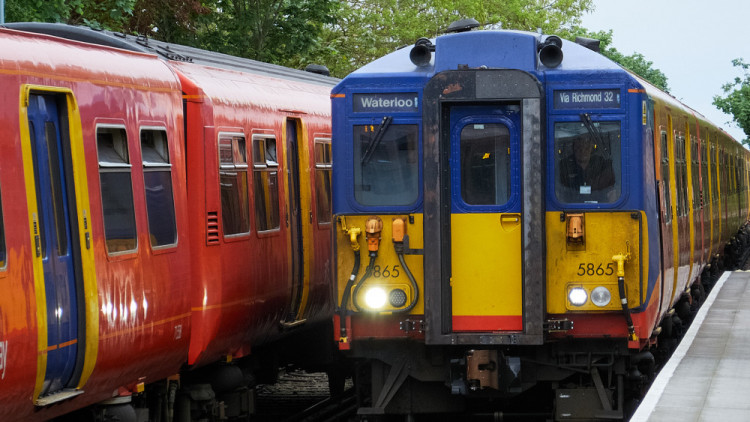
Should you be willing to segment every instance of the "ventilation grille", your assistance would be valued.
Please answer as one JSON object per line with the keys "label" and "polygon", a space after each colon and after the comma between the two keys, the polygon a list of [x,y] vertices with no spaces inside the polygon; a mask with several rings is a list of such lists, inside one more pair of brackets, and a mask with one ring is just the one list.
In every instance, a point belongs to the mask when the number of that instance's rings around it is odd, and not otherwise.
{"label": "ventilation grille", "polygon": [[207,245],[219,244],[219,225],[218,212],[207,212]]}

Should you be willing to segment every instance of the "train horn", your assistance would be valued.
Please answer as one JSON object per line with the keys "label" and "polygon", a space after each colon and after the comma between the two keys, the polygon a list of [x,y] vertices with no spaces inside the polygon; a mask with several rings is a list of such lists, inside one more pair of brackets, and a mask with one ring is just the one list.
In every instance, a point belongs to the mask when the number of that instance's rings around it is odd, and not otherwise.
{"label": "train horn", "polygon": [[411,62],[417,66],[421,67],[426,66],[430,63],[431,59],[432,51],[435,51],[435,47],[429,39],[425,38],[419,38],[416,42],[414,46],[411,50],[409,55]]}
{"label": "train horn", "polygon": [[561,48],[562,44],[562,40],[556,36],[548,36],[544,41],[544,42],[539,45],[538,50],[539,59],[543,65],[549,68],[554,68],[560,65],[563,59],[563,53]]}

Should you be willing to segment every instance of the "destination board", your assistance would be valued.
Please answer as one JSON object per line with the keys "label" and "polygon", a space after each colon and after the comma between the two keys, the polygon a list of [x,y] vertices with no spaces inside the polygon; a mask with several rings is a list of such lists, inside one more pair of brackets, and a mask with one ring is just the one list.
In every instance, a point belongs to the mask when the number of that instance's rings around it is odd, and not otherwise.
{"label": "destination board", "polygon": [[413,92],[411,93],[377,93],[353,94],[353,112],[374,112],[383,113],[406,112],[419,112],[419,107],[418,94]]}
{"label": "destination board", "polygon": [[582,89],[580,90],[555,90],[553,95],[554,99],[554,109],[560,109],[615,108],[620,108],[620,89]]}

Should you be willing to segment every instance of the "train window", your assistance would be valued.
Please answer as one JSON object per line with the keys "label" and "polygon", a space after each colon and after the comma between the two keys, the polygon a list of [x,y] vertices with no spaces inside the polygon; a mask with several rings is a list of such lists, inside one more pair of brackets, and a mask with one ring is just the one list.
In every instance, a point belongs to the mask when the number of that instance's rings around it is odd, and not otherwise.
{"label": "train window", "polygon": [[475,125],[466,125],[462,130],[460,139],[461,195],[464,202],[470,205],[503,205],[509,200],[511,191],[510,174],[510,133],[507,127],[501,124],[477,124]]}
{"label": "train window", "polygon": [[150,240],[153,247],[168,245],[176,243],[176,235],[175,212],[172,185],[172,176],[166,130],[161,129],[142,129],[140,136],[147,210]]}
{"label": "train window", "polygon": [[706,148],[706,143],[703,141],[701,141],[701,179],[702,185],[701,204],[702,206],[708,203],[709,193],[709,187],[708,182],[709,178]]}
{"label": "train window", "polygon": [[225,235],[233,235],[249,233],[250,229],[249,204],[249,199],[247,173],[248,169],[245,137],[237,134],[219,134],[219,156],[220,160],[219,177],[221,197],[223,231]]}
{"label": "train window", "polygon": [[403,206],[413,204],[418,198],[418,173],[419,169],[418,146],[418,124],[381,124],[380,126],[366,125],[357,125],[353,126],[354,152],[354,190],[355,198],[361,205],[376,206]]}
{"label": "train window", "polygon": [[560,201],[568,203],[612,203],[620,197],[621,189],[621,147],[620,122],[595,122],[588,126],[581,122],[557,122],[555,126],[555,163],[556,169],[555,194]]}
{"label": "train window", "polygon": [[107,251],[111,254],[135,249],[137,244],[131,176],[131,165],[129,159],[127,138],[125,128],[109,127],[98,127],[97,132],[97,142],[101,190]]}
{"label": "train window", "polygon": [[315,139],[315,174],[317,219],[318,223],[329,223],[331,219],[331,146],[330,139]]}
{"label": "train window", "polygon": [[670,188],[669,159],[668,156],[668,140],[666,131],[661,131],[661,174],[663,186],[664,214],[664,221],[666,225],[672,221],[672,208]]}
{"label": "train window", "polygon": [[7,264],[6,257],[7,255],[5,239],[4,222],[2,205],[2,201],[0,197],[0,269],[5,269]]}
{"label": "train window", "polygon": [[712,202],[715,203],[718,201],[719,192],[718,191],[718,156],[716,152],[716,147],[712,144],[710,148],[711,149],[710,158],[712,165],[711,181],[712,189]]}
{"label": "train window", "polygon": [[278,185],[278,167],[276,145],[276,138],[265,136],[255,136],[253,139],[253,170],[255,209],[256,222],[258,231],[265,231],[280,228]]}
{"label": "train window", "polygon": [[56,248],[58,256],[64,256],[68,254],[67,233],[67,227],[65,219],[65,209],[63,201],[64,194],[62,185],[59,156],[57,128],[54,122],[45,122],[45,141],[47,145],[47,152],[50,188],[52,195],[52,210],[54,217],[56,236]]}
{"label": "train window", "polygon": [[691,135],[691,170],[692,196],[693,204],[694,208],[700,207],[700,191],[698,161],[698,148],[697,139]]}

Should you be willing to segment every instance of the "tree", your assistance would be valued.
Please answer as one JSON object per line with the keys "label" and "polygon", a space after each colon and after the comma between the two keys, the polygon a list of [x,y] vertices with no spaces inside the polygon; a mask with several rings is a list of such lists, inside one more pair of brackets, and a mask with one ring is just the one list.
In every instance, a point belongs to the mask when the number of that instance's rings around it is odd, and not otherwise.
{"label": "tree", "polygon": [[83,24],[98,28],[120,30],[124,24],[130,17],[136,0],[6,0],[7,13],[6,22],[62,22],[75,25]]}
{"label": "tree", "polygon": [[477,19],[484,27],[517,29],[533,31],[540,29],[546,33],[566,34],[573,26],[580,24],[580,18],[584,12],[592,10],[593,0],[435,0],[429,3],[412,0],[349,0],[342,2],[340,11],[333,25],[327,26],[323,34],[323,42],[319,44],[316,53],[335,75],[342,77],[354,70],[400,47],[413,44],[420,37],[434,37],[442,33],[452,21],[470,17]]}
{"label": "tree", "polygon": [[743,59],[739,58],[732,61],[734,67],[739,67],[744,72],[744,78],[736,77],[732,83],[728,83],[723,86],[724,97],[718,95],[714,97],[713,104],[720,110],[733,116],[733,121],[738,124],[745,134],[747,139],[742,140],[744,144],[750,146],[750,63],[745,63]]}
{"label": "tree", "polygon": [[607,57],[646,80],[663,91],[669,92],[666,74],[653,67],[653,62],[646,60],[642,54],[636,53],[627,56],[610,46],[612,42],[613,36],[612,30],[606,31],[591,32],[584,28],[576,27],[571,31],[569,39],[573,40],[577,37],[593,38],[600,41],[601,54]]}
{"label": "tree", "polygon": [[208,9],[209,13],[198,16],[194,23],[194,39],[191,44],[198,47],[243,57],[294,67],[301,67],[312,61],[312,51],[318,48],[321,33],[325,24],[332,24],[338,9],[339,0],[203,0],[202,5]]}

